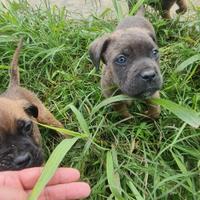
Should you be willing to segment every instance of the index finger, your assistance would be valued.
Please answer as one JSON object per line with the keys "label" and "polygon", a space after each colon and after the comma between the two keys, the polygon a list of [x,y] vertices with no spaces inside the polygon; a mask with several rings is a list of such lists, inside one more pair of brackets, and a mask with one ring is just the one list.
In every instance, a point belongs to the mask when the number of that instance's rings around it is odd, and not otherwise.
{"label": "index finger", "polygon": [[[51,185],[62,184],[67,183],[74,182],[80,179],[80,174],[78,170],[71,168],[58,168],[56,172],[52,178],[47,185]],[[29,190],[33,188],[41,174],[43,168],[39,167],[35,168],[31,168],[18,171],[18,176],[20,181],[22,185],[25,190]]]}

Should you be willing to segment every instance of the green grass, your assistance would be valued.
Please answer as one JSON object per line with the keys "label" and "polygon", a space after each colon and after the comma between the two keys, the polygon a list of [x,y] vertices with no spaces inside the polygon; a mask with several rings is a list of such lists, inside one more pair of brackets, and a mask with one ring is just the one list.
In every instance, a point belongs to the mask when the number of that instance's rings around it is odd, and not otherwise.
{"label": "green grass", "polygon": [[[114,199],[115,194],[127,200],[140,199],[147,199],[152,200],[161,199],[200,200],[200,130],[190,127],[167,110],[163,109],[160,119],[156,121],[147,121],[141,115],[145,108],[144,104],[140,102],[134,104],[131,111],[134,116],[134,120],[124,121],[108,106],[97,107],[103,100],[100,87],[100,73],[95,72],[88,55],[88,46],[96,37],[113,30],[118,21],[109,21],[103,16],[92,16],[87,20],[73,20],[69,18],[68,11],[64,9],[58,10],[55,6],[51,9],[38,9],[34,10],[25,2],[11,4],[8,10],[0,8],[0,66],[8,66],[20,35],[24,36],[24,46],[20,56],[21,78],[22,85],[35,92],[45,104],[64,125],[67,129],[89,135],[89,138],[79,140],[65,157],[62,163],[63,166],[72,166],[78,168],[81,172],[82,179],[90,183],[92,189],[91,200]],[[175,72],[178,66],[188,59],[200,53],[200,10],[198,7],[192,17],[183,21],[177,18],[171,21],[165,21],[153,13],[146,14],[152,22],[156,30],[161,54],[161,68],[164,78],[164,85],[161,93],[161,97],[175,102],[200,112],[200,72],[198,59],[187,66],[180,72]],[[41,128],[43,143],[47,158],[55,147],[60,141],[47,129]],[[9,78],[6,67],[1,67],[0,86],[1,92],[7,87]],[[116,188],[112,185],[116,180]],[[94,114],[95,109],[99,109]]]}

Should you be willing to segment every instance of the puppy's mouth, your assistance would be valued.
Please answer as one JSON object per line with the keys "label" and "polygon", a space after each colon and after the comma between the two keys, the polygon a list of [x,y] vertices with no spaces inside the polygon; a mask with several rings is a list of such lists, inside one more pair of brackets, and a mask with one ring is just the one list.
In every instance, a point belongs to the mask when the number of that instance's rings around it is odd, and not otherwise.
{"label": "puppy's mouth", "polygon": [[146,99],[151,98],[154,93],[159,90],[160,90],[160,87],[150,87],[147,89],[143,90],[136,93],[133,92],[135,92],[134,90],[132,91],[121,90],[124,94],[128,95],[128,96],[140,99]]}
{"label": "puppy's mouth", "polygon": [[43,163],[44,158],[43,153],[39,148],[38,150],[37,150],[33,153],[32,154],[28,152],[28,153],[23,154],[22,156],[18,156],[18,157],[14,159],[14,163],[13,167],[18,170],[31,167],[38,167],[42,165]]}
{"label": "puppy's mouth", "polygon": [[147,99],[151,98],[154,93],[160,89],[159,87],[155,87],[153,88],[149,88],[146,90],[136,95],[136,98]]}
{"label": "puppy's mouth", "polygon": [[17,155],[14,153],[13,153],[8,154],[8,156],[1,159],[0,164],[0,171],[15,170],[19,170],[32,167],[38,167],[42,165],[44,160],[44,158],[42,150],[40,149],[36,150],[35,148],[34,152],[24,152]]}

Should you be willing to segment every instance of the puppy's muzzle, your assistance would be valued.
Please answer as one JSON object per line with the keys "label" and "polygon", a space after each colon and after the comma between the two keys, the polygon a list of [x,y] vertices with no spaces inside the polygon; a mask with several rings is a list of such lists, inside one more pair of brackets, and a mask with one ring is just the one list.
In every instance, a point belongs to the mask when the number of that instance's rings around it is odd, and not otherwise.
{"label": "puppy's muzzle", "polygon": [[[3,143],[2,141],[0,152],[0,171],[11,170],[18,170],[31,167],[37,167],[42,165],[44,160],[44,157],[42,149],[39,144],[38,146],[31,137],[25,136],[22,134],[18,134],[13,135],[7,135],[7,137]],[[28,126],[29,126],[30,123],[24,123]]]}
{"label": "puppy's muzzle", "polygon": [[150,97],[157,91],[161,89],[162,85],[162,77],[160,73],[159,68],[153,65],[154,66],[149,67],[145,65],[137,65],[137,67],[133,67],[132,70],[133,68],[132,72],[131,69],[128,74],[129,74],[128,78],[123,82],[121,82],[120,88],[123,92],[129,96],[135,97],[138,98],[145,98],[145,99]]}
{"label": "puppy's muzzle", "polygon": [[155,70],[151,69],[150,70],[146,70],[142,71],[139,75],[142,80],[146,82],[150,82],[154,80],[155,79],[156,79],[157,74]]}
{"label": "puppy's muzzle", "polygon": [[153,95],[156,91],[161,89],[162,85],[162,79],[160,73],[154,68],[147,68],[149,69],[145,69],[138,73],[137,77],[138,87],[139,87],[138,90],[139,93],[136,96],[144,98],[147,98]]}
{"label": "puppy's muzzle", "polygon": [[28,152],[24,153],[23,153],[17,156],[14,160],[15,161],[13,161],[17,169],[18,167],[19,169],[24,167],[31,166],[31,163],[33,163],[33,159],[30,153]]}

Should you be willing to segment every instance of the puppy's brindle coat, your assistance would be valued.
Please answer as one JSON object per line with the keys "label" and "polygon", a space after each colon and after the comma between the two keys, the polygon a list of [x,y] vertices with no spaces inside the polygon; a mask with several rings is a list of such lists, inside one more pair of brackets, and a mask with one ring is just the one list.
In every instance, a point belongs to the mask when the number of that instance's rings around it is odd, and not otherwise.
{"label": "puppy's brindle coat", "polygon": [[19,52],[23,43],[21,39],[12,60],[10,74],[10,83],[8,89],[4,93],[0,95],[0,159],[0,171],[9,170],[18,170],[29,167],[41,166],[43,162],[43,154],[40,141],[40,133],[37,125],[32,121],[35,121],[51,125],[53,126],[62,127],[62,124],[54,118],[54,117],[45,107],[35,94],[20,86],[19,74],[17,64],[18,66],[18,62]]}
{"label": "puppy's brindle coat", "polygon": [[[109,97],[115,95],[117,90],[121,93],[133,97],[144,99],[148,102],[149,97],[159,97],[159,91],[162,85],[162,78],[159,65],[159,54],[154,30],[150,22],[143,17],[144,10],[142,7],[139,12],[135,16],[127,17],[119,24],[114,32],[97,39],[91,44],[89,52],[93,64],[98,68],[100,64],[100,60],[102,60],[104,64],[103,69],[103,73],[101,79],[101,86],[105,97]],[[114,104],[114,109],[121,113],[123,117],[129,117],[131,116],[128,110],[127,102]],[[160,107],[156,106],[150,105],[147,113],[150,117],[157,118],[160,113]]]}
{"label": "puppy's brindle coat", "polygon": [[[185,0],[149,0],[148,3],[151,6],[155,8],[160,11],[160,15],[161,14],[163,18],[167,19],[171,19],[170,11],[171,7],[175,4],[177,4],[179,8],[176,11],[177,14],[182,13],[180,14],[184,14],[187,10],[187,1]],[[133,6],[138,1],[134,0],[127,0],[128,2],[129,10],[131,10]]]}

